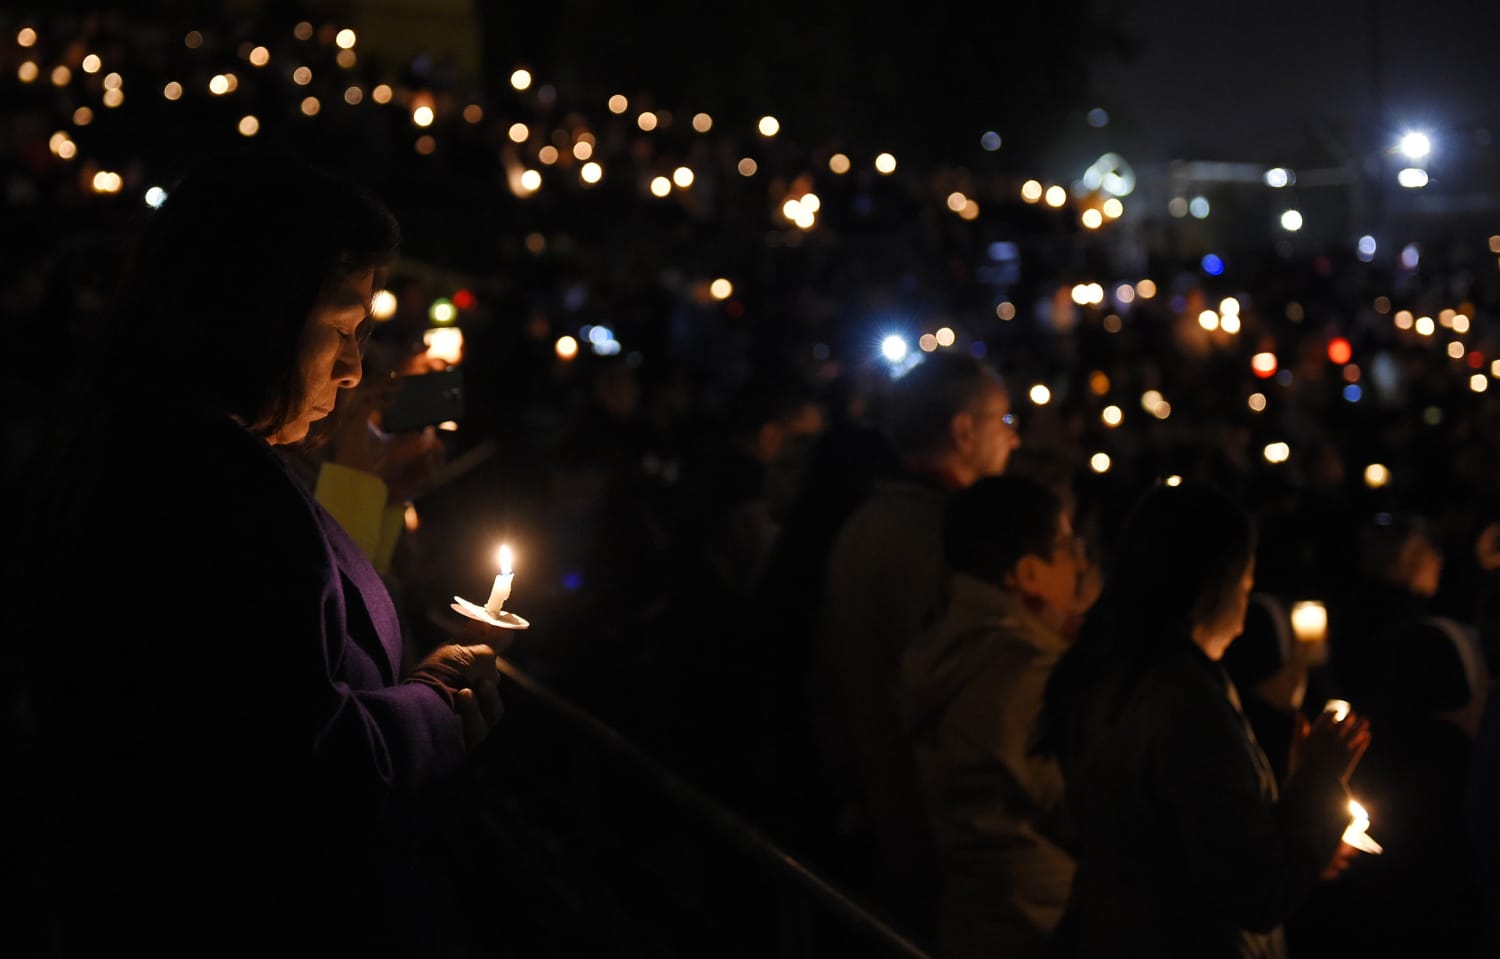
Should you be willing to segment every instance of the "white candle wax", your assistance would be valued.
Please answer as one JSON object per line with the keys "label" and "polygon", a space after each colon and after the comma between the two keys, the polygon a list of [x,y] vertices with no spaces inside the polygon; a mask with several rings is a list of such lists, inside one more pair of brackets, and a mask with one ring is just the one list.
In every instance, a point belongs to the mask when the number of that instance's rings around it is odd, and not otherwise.
{"label": "white candle wax", "polygon": [[500,572],[495,578],[489,598],[485,605],[485,610],[492,616],[497,616],[504,610],[504,605],[510,594],[513,577],[511,555],[508,546],[501,545],[499,553]]}
{"label": "white candle wax", "polygon": [[1350,798],[1348,808],[1352,818],[1343,834],[1342,841],[1364,852],[1371,854],[1381,854],[1384,848],[1367,833],[1370,819],[1366,810],[1356,801]]}

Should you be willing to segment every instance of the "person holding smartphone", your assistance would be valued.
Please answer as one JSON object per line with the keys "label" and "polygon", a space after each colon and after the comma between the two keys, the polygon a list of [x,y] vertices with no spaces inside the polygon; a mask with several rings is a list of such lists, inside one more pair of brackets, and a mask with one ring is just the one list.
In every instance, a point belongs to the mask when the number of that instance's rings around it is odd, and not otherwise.
{"label": "person holding smartphone", "polygon": [[205,158],[175,185],[142,229],[96,353],[85,360],[43,456],[33,463],[26,521],[7,555],[6,716],[13,718],[26,833],[9,848],[23,888],[15,921],[2,923],[22,955],[463,955],[475,936],[466,907],[485,879],[464,792],[470,761],[501,713],[494,643],[444,644],[407,669],[400,626],[389,592],[365,555],[277,453],[301,443],[360,382],[372,297],[396,248],[399,227],[385,207],[356,185],[279,154],[257,152]]}

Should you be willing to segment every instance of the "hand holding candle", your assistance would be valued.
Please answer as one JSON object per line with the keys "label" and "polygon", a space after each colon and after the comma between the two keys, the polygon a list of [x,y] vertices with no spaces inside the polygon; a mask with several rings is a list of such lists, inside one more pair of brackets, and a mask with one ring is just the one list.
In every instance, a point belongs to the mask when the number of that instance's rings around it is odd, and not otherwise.
{"label": "hand holding candle", "polygon": [[512,557],[508,545],[502,545],[499,550],[498,557],[500,572],[495,578],[489,598],[485,605],[485,610],[492,616],[498,617],[504,608],[504,604],[509,597],[513,578]]}

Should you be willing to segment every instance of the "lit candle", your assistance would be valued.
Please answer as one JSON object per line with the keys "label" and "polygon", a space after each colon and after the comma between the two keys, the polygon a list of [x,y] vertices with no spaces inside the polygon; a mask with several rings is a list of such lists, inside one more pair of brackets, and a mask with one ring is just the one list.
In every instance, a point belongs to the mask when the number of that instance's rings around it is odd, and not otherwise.
{"label": "lit candle", "polygon": [[1322,602],[1313,600],[1294,602],[1290,612],[1291,624],[1295,635],[1299,641],[1306,643],[1320,643],[1325,640],[1327,628],[1327,610]]}
{"label": "lit candle", "polygon": [[507,545],[502,545],[499,550],[499,558],[500,572],[495,578],[489,598],[485,606],[485,611],[492,616],[497,616],[503,611],[504,605],[509,596],[513,577],[511,553]]}
{"label": "lit candle", "polygon": [[1383,852],[1383,847],[1367,834],[1367,830],[1370,823],[1369,815],[1362,805],[1352,798],[1347,805],[1352,818],[1342,837],[1343,842],[1366,853],[1377,854]]}
{"label": "lit candle", "polygon": [[1325,704],[1323,711],[1332,715],[1335,722],[1342,722],[1349,714],[1352,708],[1350,702],[1340,699],[1330,699]]}
{"label": "lit candle", "polygon": [[440,327],[426,330],[423,336],[427,357],[431,360],[436,361],[443,367],[458,365],[463,357],[464,341],[462,330],[454,327]]}

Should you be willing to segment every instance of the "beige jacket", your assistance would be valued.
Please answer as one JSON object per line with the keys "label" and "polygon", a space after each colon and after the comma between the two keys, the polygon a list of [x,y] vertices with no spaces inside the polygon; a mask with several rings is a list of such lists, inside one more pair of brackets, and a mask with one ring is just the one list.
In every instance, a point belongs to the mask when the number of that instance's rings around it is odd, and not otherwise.
{"label": "beige jacket", "polygon": [[902,661],[900,703],[915,749],[923,792],[942,855],[945,880],[938,951],[947,959],[986,956],[1040,956],[1046,938],[1064,911],[1074,871],[1074,860],[1066,849],[1062,776],[1056,763],[1027,755],[1049,674],[1068,642],[1030,611],[1019,594],[964,574],[951,574],[951,598],[941,619],[908,650]]}

